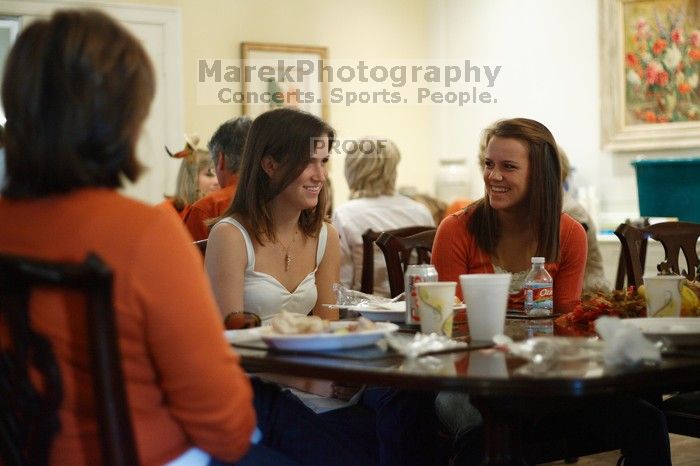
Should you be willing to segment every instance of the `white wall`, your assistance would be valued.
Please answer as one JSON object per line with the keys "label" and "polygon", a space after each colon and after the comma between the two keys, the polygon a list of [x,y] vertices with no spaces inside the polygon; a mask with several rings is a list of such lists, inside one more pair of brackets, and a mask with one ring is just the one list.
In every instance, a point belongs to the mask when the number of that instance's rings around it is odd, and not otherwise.
{"label": "white wall", "polygon": [[[181,10],[183,43],[182,76],[184,86],[185,132],[199,134],[204,140],[208,139],[221,122],[241,114],[241,105],[203,105],[197,102],[197,63],[200,58],[239,59],[241,42],[264,42],[327,47],[331,59],[357,60],[362,59],[394,60],[399,59],[427,59],[429,9],[433,7],[428,0],[295,0],[284,2],[273,0],[110,0],[118,2],[150,4],[177,7]],[[433,191],[433,179],[437,165],[432,153],[430,127],[430,109],[426,107],[396,107],[363,105],[354,107],[332,106],[330,110],[330,122],[341,138],[380,135],[394,139],[402,151],[403,161],[399,169],[399,185],[413,184],[421,191]],[[343,160],[339,157],[332,165],[332,178],[336,202],[341,202],[347,198],[347,188],[343,173]]]}
{"label": "white wall", "polygon": [[[110,0],[114,2],[153,4],[175,7],[181,11],[183,54],[181,63],[184,88],[184,132],[197,133],[206,140],[221,122],[241,113],[241,106],[201,105],[196,100],[196,65],[199,58],[239,58],[240,42],[253,41],[327,46],[332,59],[424,60],[429,59],[471,60],[472,64],[502,67],[492,91],[499,101],[494,104],[468,104],[463,107],[427,105],[331,107],[330,122],[343,138],[371,134],[392,137],[402,150],[403,160],[399,169],[399,185],[414,185],[421,191],[432,192],[439,159],[456,156],[467,159],[472,174],[467,195],[475,199],[483,190],[476,161],[476,150],[480,131],[496,119],[523,115],[540,120],[550,128],[576,168],[576,184],[596,186],[602,212],[616,212],[615,221],[637,214],[636,182],[630,162],[637,154],[613,154],[600,150],[598,6],[597,0],[353,0],[294,0],[287,2],[268,0]],[[341,202],[348,196],[340,159],[333,166],[332,173],[337,201]],[[646,155],[696,155],[698,150],[668,151]]]}
{"label": "white wall", "polygon": [[520,116],[536,119],[547,125],[568,154],[580,177],[594,182],[605,157],[599,150],[597,10],[596,2],[591,0],[528,0],[516,2],[509,0],[440,0],[441,7],[445,9],[447,36],[442,52],[444,56],[468,57],[472,60],[502,67],[494,92],[499,100],[496,104],[483,104],[477,108],[445,109],[449,130],[457,144],[464,145],[470,149],[470,162],[474,168],[473,197],[482,193],[482,184],[477,172],[476,155],[480,131],[496,119]]}
{"label": "white wall", "polygon": [[0,0],[0,16],[16,17],[24,28],[32,21],[48,16],[55,10],[61,8],[95,7],[100,8],[124,24],[143,44],[153,63],[156,80],[156,92],[138,142],[137,155],[147,169],[135,184],[125,183],[124,193],[140,200],[153,203],[162,201],[163,195],[173,193],[179,161],[169,160],[163,150],[163,146],[177,147],[182,145],[182,88],[180,71],[181,65],[181,35],[179,10],[172,8],[117,4],[92,0]]}
{"label": "white wall", "polygon": [[[436,30],[440,21],[444,24],[443,40],[437,40],[433,45],[434,52],[444,57],[461,57],[503,67],[495,87],[499,103],[463,109],[443,109],[441,120],[447,123],[450,143],[469,148],[474,177],[472,181],[472,196],[480,196],[482,189],[475,158],[479,132],[495,119],[521,116],[533,118],[547,125],[569,156],[572,166],[576,167],[575,182],[579,185],[595,185],[600,201],[600,211],[618,213],[612,217],[623,221],[625,216],[638,214],[636,181],[631,162],[637,154],[616,154],[602,151],[600,142],[599,85],[598,2],[594,0],[468,0],[434,0],[442,14],[432,25]],[[698,150],[648,152],[644,155],[696,155]]]}

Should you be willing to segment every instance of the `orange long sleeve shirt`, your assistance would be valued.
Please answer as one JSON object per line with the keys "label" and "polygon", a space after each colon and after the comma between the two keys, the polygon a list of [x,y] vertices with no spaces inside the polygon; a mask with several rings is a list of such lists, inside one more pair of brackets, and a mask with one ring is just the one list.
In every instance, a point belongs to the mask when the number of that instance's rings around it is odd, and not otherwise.
{"label": "orange long sleeve shirt", "polygon": [[[90,250],[99,255],[114,271],[114,303],[127,396],[139,455],[143,466],[160,465],[175,458],[194,445],[223,461],[236,461],[247,451],[255,420],[250,382],[238,364],[238,358],[224,339],[218,311],[198,253],[178,217],[173,213],[128,199],[109,189],[83,189],[69,194],[34,200],[14,200],[0,198],[0,252],[53,260],[82,261]],[[33,327],[51,340],[60,367],[64,388],[64,398],[59,414],[62,427],[53,444],[50,464],[76,466],[99,464],[100,458],[84,329],[85,323],[81,306],[74,310],[77,296],[66,293],[43,291],[32,296],[31,315]]]}
{"label": "orange long sleeve shirt", "polygon": [[[494,273],[494,269],[489,255],[479,248],[474,237],[467,231],[467,222],[472,211],[466,210],[447,216],[441,223],[437,231],[432,251],[432,261],[436,268],[440,281],[454,281],[458,283],[458,296],[462,296],[459,281],[459,274]],[[587,241],[585,232],[582,226],[566,214],[562,214],[560,221],[560,261],[556,263],[546,263],[545,267],[553,278],[554,308],[556,313],[565,313],[571,311],[580,300],[583,283],[587,251]]]}
{"label": "orange long sleeve shirt", "polygon": [[232,184],[210,194],[192,204],[186,213],[182,217],[187,228],[195,241],[207,239],[209,234],[209,227],[206,223],[206,221],[220,216],[230,205],[236,192],[237,187],[237,183]]}

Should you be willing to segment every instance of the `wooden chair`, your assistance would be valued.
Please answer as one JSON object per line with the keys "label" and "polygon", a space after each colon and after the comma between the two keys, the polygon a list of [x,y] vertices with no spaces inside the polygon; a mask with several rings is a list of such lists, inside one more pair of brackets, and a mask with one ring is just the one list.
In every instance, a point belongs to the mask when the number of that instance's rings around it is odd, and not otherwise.
{"label": "wooden chair", "polygon": [[[363,246],[363,254],[361,276],[361,292],[371,294],[374,292],[374,248],[375,242],[383,232],[379,232],[369,229],[362,234]],[[403,237],[412,235],[427,230],[434,230],[435,228],[431,226],[413,226],[384,231],[398,237]]]}
{"label": "wooden chair", "polygon": [[[616,229],[615,233],[621,241],[627,267],[626,271],[630,285],[638,286],[643,283],[644,260],[646,252],[646,244],[649,238],[662,242],[665,255],[665,266],[677,274],[683,274],[691,280],[696,276],[700,262],[697,252],[697,243],[700,236],[700,224],[681,222],[664,222],[642,228],[637,228],[628,224],[622,224]],[[669,432],[681,435],[700,437],[700,392],[689,392],[675,395],[668,398],[661,403],[661,407],[666,416]],[[679,263],[681,252],[685,258],[687,269],[682,269]]]}
{"label": "wooden chair", "polygon": [[[615,290],[624,290],[626,287],[631,285],[629,282],[625,285],[625,280],[628,275],[627,272],[627,262],[625,259],[625,250],[624,245],[621,245],[615,282]],[[645,240],[639,245],[640,251],[641,270],[643,271],[645,267],[646,259],[647,241]],[[629,224],[637,228],[642,228],[649,226],[648,219],[637,221],[626,220],[625,224]],[[622,226],[621,224],[618,228],[619,230]]]}
{"label": "wooden chair", "polygon": [[[700,262],[696,249],[697,242],[700,235],[700,224],[681,222],[664,222],[639,228],[627,223],[619,225],[615,232],[620,240],[624,257],[628,285],[637,286],[641,285],[644,269],[647,242],[650,238],[661,242],[665,252],[666,266],[675,273],[684,275],[692,280],[695,276]],[[688,269],[682,269],[679,263],[680,253],[682,252]]]}
{"label": "wooden chair", "polygon": [[[0,255],[0,318],[6,331],[0,332],[0,446],[0,463],[7,465],[46,465],[53,437],[60,429],[58,410],[62,402],[63,392],[61,375],[51,344],[45,337],[33,331],[30,325],[29,306],[31,290],[41,288],[59,288],[78,291],[85,296],[86,308],[87,338],[91,360],[99,437],[104,465],[117,466],[138,465],[138,461],[123,381],[112,300],[112,272],[96,255],[91,254],[80,264],[40,261],[24,257]],[[40,393],[30,381],[29,371],[38,374],[44,388]]]}
{"label": "wooden chair", "polygon": [[417,264],[429,263],[434,239],[436,232],[436,228],[432,227],[423,231],[402,237],[386,232],[383,233],[377,238],[376,243],[383,253],[386,261],[388,278],[390,287],[390,294],[393,298],[404,291],[404,273],[411,259],[411,253],[415,250],[417,254]]}

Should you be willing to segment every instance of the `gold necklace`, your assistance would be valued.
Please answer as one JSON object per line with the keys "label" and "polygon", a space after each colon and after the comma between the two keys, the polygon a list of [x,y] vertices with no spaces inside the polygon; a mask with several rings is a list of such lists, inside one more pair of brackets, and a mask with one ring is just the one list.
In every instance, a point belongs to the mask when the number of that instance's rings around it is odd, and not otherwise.
{"label": "gold necklace", "polygon": [[290,248],[292,247],[295,242],[298,232],[296,228],[292,239],[286,247],[282,241],[278,239],[275,243],[278,244],[284,253],[284,271],[287,272],[289,268],[292,258],[289,252]]}

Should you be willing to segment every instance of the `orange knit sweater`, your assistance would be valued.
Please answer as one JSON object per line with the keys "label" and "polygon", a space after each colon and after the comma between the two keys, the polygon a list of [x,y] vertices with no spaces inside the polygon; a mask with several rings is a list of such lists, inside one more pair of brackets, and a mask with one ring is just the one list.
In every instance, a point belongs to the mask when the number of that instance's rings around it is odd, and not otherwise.
{"label": "orange knit sweater", "polygon": [[[203,269],[201,256],[191,244],[189,236],[175,213],[148,206],[126,198],[109,189],[83,189],[68,194],[41,199],[16,201],[0,198],[0,252],[54,260],[82,261],[90,250],[99,255],[114,271],[114,301],[127,394],[139,455],[143,466],[160,465],[175,458],[193,445],[222,460],[235,461],[246,452],[255,422],[251,388],[247,377],[238,364],[238,358],[224,340],[219,314]],[[99,464],[100,459],[84,330],[83,312],[74,294],[44,291],[32,296],[31,311],[32,325],[52,342],[61,370],[64,388],[64,399],[60,411],[61,430],[54,442],[51,454],[51,465],[77,466]]]}
{"label": "orange knit sweater", "polygon": [[[477,246],[476,239],[468,232],[466,224],[472,212],[468,209],[446,217],[439,226],[432,250],[432,261],[436,268],[440,281],[454,281],[458,283],[458,296],[462,297],[459,281],[459,274],[494,273],[494,269],[489,256]],[[585,232],[581,225],[566,214],[562,214],[560,222],[560,261],[556,263],[547,263],[545,267],[553,278],[554,286],[554,308],[556,313],[567,313],[580,301],[587,253],[587,241]]]}
{"label": "orange knit sweater", "polygon": [[194,241],[207,239],[209,234],[209,227],[206,222],[209,220],[219,217],[230,205],[235,195],[238,183],[234,183],[210,194],[199,200],[190,206],[187,213],[182,218]]}

